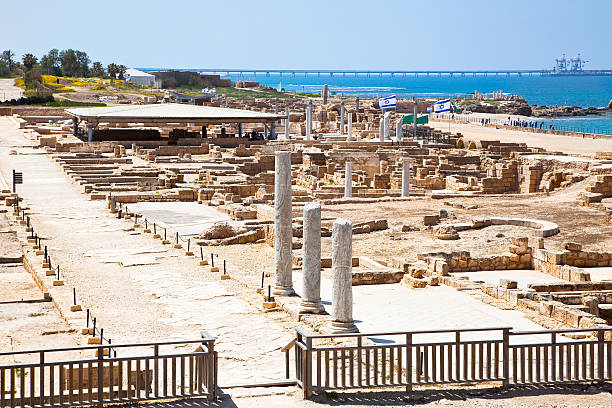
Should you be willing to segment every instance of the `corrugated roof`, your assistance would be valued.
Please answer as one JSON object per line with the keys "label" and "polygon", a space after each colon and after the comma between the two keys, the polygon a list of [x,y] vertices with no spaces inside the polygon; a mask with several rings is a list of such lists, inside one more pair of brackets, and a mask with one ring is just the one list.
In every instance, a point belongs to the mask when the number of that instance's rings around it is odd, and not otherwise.
{"label": "corrugated roof", "polygon": [[198,122],[199,121],[223,121],[236,122],[240,121],[249,122],[267,122],[281,119],[285,116],[254,111],[217,107],[170,103],[165,104],[137,105],[126,105],[106,107],[82,108],[71,108],[64,111],[83,120],[91,120],[99,122],[112,121],[130,121],[135,122],[157,120]]}

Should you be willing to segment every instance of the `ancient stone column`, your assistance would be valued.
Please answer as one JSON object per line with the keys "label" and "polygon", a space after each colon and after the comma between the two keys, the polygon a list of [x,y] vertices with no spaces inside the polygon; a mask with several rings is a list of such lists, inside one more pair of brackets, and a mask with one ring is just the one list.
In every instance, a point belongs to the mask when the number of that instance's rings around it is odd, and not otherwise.
{"label": "ancient stone column", "polygon": [[352,197],[352,162],[348,161],[345,164],[345,179],[344,198],[348,198]]}
{"label": "ancient stone column", "polygon": [[285,140],[290,140],[290,112],[288,106],[286,109],[285,129]]}
{"label": "ancient stone column", "polygon": [[305,140],[307,140],[307,141],[311,140],[311,111],[309,107],[306,110],[306,125]]}
{"label": "ancient stone column", "polygon": [[384,120],[382,117],[379,122],[379,141],[383,142],[384,140],[384,131],[385,133],[384,126]]}
{"label": "ancient stone column", "polygon": [[347,131],[347,141],[352,141],[352,112],[349,112],[348,116]]}
{"label": "ancient stone column", "polygon": [[355,101],[356,103],[356,112],[358,112],[360,107],[360,104],[359,97],[356,97]]}
{"label": "ancient stone column", "polygon": [[93,142],[94,133],[94,129],[93,125],[88,123],[87,126],[88,142]]}
{"label": "ancient stone column", "polygon": [[276,281],[273,293],[276,295],[288,296],[294,293],[292,285],[292,219],[291,174],[291,151],[277,151],[275,154],[275,186],[274,201],[275,209],[274,232],[274,246],[275,256],[274,261]]}
{"label": "ancient stone column", "polygon": [[345,102],[343,101],[341,101],[340,114],[340,135],[344,134],[345,114]]}
{"label": "ancient stone column", "polygon": [[384,140],[389,140],[390,138],[390,112],[386,112],[384,115]]}
{"label": "ancient stone column", "polygon": [[300,313],[320,313],[324,311],[320,296],[321,270],[321,207],[319,203],[312,202],[305,205],[303,211],[303,246],[302,277],[303,283],[302,298],[299,309]]}
{"label": "ancient stone column", "polygon": [[359,332],[354,323],[352,315],[352,224],[349,220],[343,219],[338,219],[333,223],[332,232],[332,273],[333,279],[332,314],[331,331],[334,333],[350,333]]}
{"label": "ancient stone column", "polygon": [[322,94],[323,100],[323,104],[326,105],[328,101],[328,86],[326,83],[323,87]]}
{"label": "ancient stone column", "polygon": [[404,159],[402,165],[402,197],[409,197],[410,193],[410,189],[409,185],[410,179],[410,174],[411,166],[410,162],[406,159]]}
{"label": "ancient stone column", "polygon": [[312,133],[313,121],[313,104],[312,100],[309,100],[308,108],[309,114],[309,121],[307,124],[307,128],[310,135]]}
{"label": "ancient stone column", "polygon": [[402,141],[403,136],[402,133],[402,121],[401,119],[397,121],[396,128],[396,139],[399,141],[397,142]]}

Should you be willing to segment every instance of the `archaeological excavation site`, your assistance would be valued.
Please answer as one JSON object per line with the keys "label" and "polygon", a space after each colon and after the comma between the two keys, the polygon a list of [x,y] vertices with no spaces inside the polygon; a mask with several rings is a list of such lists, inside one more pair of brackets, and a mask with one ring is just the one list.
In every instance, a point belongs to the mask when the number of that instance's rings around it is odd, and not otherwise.
{"label": "archaeological excavation site", "polygon": [[240,396],[289,395],[296,404],[327,401],[345,393],[402,391],[408,400],[432,389],[503,389],[554,384],[599,384],[612,381],[612,153],[583,135],[559,131],[539,132],[548,145],[499,140],[503,130],[488,124],[490,133],[470,134],[454,122],[440,118],[417,124],[433,102],[426,100],[399,100],[395,110],[380,109],[378,98],[329,97],[320,98],[213,98],[201,104],[165,103],[66,108],[34,107],[0,108],[0,407],[27,407],[91,405],[199,398],[211,404]]}

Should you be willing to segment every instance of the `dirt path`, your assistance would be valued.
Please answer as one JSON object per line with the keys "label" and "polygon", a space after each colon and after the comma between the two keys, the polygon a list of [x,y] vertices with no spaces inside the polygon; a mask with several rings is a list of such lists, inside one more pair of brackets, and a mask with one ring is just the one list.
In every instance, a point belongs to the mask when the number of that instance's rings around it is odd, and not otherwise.
{"label": "dirt path", "polygon": [[0,101],[8,100],[13,99],[17,99],[22,96],[23,91],[21,88],[14,86],[14,78],[0,78]]}

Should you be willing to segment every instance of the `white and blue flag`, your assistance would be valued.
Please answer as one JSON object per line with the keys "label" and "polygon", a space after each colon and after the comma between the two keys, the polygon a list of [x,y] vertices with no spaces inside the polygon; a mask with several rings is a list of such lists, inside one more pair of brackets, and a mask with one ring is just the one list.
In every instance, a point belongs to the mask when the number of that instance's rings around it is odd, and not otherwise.
{"label": "white and blue flag", "polygon": [[434,113],[439,113],[450,112],[451,108],[451,102],[450,98],[448,99],[442,100],[435,102],[433,106],[434,110]]}
{"label": "white and blue flag", "polygon": [[393,95],[388,97],[379,99],[379,107],[382,109],[387,109],[394,108],[396,107],[397,99],[396,95]]}

